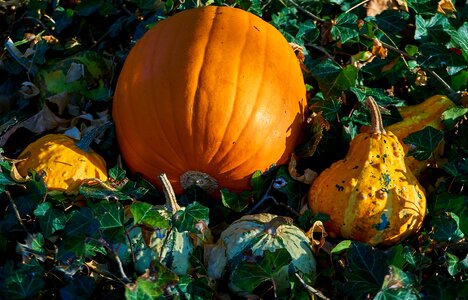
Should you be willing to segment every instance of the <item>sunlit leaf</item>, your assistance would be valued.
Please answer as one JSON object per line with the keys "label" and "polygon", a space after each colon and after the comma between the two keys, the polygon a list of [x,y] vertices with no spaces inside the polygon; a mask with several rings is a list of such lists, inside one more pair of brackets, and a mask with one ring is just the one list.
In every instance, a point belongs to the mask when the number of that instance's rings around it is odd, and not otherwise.
{"label": "sunlit leaf", "polygon": [[348,65],[344,68],[329,59],[325,59],[311,70],[312,73],[318,82],[321,90],[325,98],[327,99],[333,96],[339,96],[344,91],[351,87],[355,86],[357,78],[358,72],[357,68],[352,65]]}
{"label": "sunlit leaf", "polygon": [[382,288],[376,295],[374,298],[376,300],[395,300],[400,299],[411,300],[415,300],[420,299],[418,293],[417,289],[413,285],[413,281],[405,272],[398,268],[394,266],[390,266],[389,275],[385,276]]}
{"label": "sunlit leaf", "polygon": [[350,40],[355,38],[359,35],[357,24],[357,15],[350,13],[345,13],[340,15],[339,15],[331,29],[331,34],[333,39],[342,43],[345,43]]}
{"label": "sunlit leaf", "polygon": [[169,225],[169,221],[156,210],[155,207],[148,203],[142,202],[135,202],[131,204],[130,209],[134,218],[134,224],[143,224],[150,227],[167,228]]}
{"label": "sunlit leaf", "polygon": [[177,212],[174,217],[175,221],[175,225],[179,232],[187,231],[195,233],[199,233],[200,229],[199,224],[203,223],[207,226],[209,222],[209,208],[202,205],[196,202],[194,202],[186,207],[185,209]]}

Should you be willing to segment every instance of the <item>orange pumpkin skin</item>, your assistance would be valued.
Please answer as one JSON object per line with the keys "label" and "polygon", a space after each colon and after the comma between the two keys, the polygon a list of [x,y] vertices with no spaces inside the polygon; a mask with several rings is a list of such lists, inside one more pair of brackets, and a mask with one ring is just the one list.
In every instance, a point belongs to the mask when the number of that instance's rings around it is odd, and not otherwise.
{"label": "orange pumpkin skin", "polygon": [[[314,214],[319,213],[327,214],[331,219],[324,224],[330,237],[341,237],[356,240],[374,245],[381,244],[388,245],[397,243],[420,229],[425,215],[426,201],[424,191],[411,171],[406,166],[403,148],[398,139],[393,133],[384,130],[380,120],[379,130],[359,134],[351,141],[349,151],[344,159],[336,162],[318,176],[313,182],[308,194],[309,207]],[[377,110],[376,103],[373,109]]]}
{"label": "orange pumpkin skin", "polygon": [[123,157],[130,171],[140,173],[158,186],[157,175],[166,173],[177,194],[184,190],[179,178],[186,172],[191,170],[205,173],[215,179],[219,186],[235,191],[248,189],[251,174],[257,170],[265,171],[272,165],[285,163],[299,139],[304,120],[303,113],[306,107],[305,85],[299,63],[291,47],[283,36],[271,25],[254,15],[239,9],[209,6],[184,11],[158,23],[143,36],[130,51],[119,77],[114,97],[113,114],[117,136]]}
{"label": "orange pumpkin skin", "polygon": [[29,169],[45,172],[44,180],[49,190],[58,190],[65,191],[80,184],[83,180],[96,178],[106,182],[107,178],[107,170],[105,160],[98,154],[92,150],[86,151],[78,147],[75,140],[63,134],[49,134],[40,138],[27,146],[17,158],[21,159],[25,158],[25,160],[18,163],[16,167],[21,176],[27,176]]}

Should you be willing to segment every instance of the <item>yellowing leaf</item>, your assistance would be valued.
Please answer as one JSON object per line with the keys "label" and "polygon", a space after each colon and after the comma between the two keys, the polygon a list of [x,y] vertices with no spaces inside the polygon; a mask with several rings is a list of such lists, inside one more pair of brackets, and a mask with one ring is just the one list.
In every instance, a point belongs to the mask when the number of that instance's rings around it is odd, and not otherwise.
{"label": "yellowing leaf", "polygon": [[378,39],[374,39],[373,42],[372,54],[376,56],[378,56],[382,59],[385,59],[387,56],[388,52],[387,50]]}
{"label": "yellowing leaf", "polygon": [[456,9],[451,0],[440,0],[438,4],[437,12],[444,15],[449,16],[453,16],[456,11]]}

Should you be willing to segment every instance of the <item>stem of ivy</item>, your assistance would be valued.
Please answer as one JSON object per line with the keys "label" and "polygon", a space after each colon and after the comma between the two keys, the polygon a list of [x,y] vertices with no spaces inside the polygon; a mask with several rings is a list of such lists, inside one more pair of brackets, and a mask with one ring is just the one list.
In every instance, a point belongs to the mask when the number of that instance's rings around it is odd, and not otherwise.
{"label": "stem of ivy", "polygon": [[[437,73],[430,69],[425,67],[421,66],[422,69],[427,72],[444,86],[451,98],[455,98],[455,102],[457,102],[459,96],[457,92],[451,88],[451,86],[442,79]],[[293,0],[288,1],[299,10],[309,16],[315,20],[324,23],[327,22],[306,9],[302,7]],[[395,47],[384,42],[380,41],[383,46],[388,49],[398,53],[404,57],[412,60],[416,60],[416,58],[401,50]],[[355,6],[349,9],[346,13],[355,8],[367,2],[368,0],[362,2]],[[320,48],[314,47],[315,48],[322,51],[329,57],[331,56],[321,49]],[[372,38],[366,35],[361,35],[365,38],[373,40]],[[311,45],[306,45],[309,46]]]}
{"label": "stem of ivy", "polygon": [[[451,96],[457,95],[457,92],[451,88],[451,86],[442,79],[437,73],[430,69],[422,66],[420,66],[422,69],[430,74],[444,86],[444,87]],[[382,41],[380,41],[383,47],[384,47],[401,55],[406,58],[407,58],[411,60],[416,60],[416,57],[413,56],[397,48]],[[361,35],[365,38],[369,39],[373,39],[366,35]]]}
{"label": "stem of ivy", "polygon": [[296,273],[295,274],[295,275],[298,279],[300,282],[309,293],[310,294],[312,295],[312,298],[314,298],[314,295],[321,299],[330,300],[329,298],[328,298],[319,291],[309,285]]}
{"label": "stem of ivy", "polygon": [[10,191],[5,191],[5,195],[6,194],[15,213],[15,215],[19,223],[28,234],[29,234],[29,232],[23,222],[21,218],[21,216],[17,207],[14,201],[9,192]]}
{"label": "stem of ivy", "polygon": [[302,7],[294,1],[292,0],[287,1],[290,3],[300,11],[317,21],[324,23],[327,21],[323,19],[322,19],[311,12]]}

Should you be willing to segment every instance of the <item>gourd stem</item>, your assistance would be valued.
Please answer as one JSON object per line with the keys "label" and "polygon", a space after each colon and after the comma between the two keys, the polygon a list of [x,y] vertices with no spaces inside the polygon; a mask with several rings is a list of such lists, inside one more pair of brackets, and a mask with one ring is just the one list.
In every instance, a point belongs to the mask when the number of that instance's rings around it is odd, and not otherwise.
{"label": "gourd stem", "polygon": [[92,129],[85,134],[79,141],[75,143],[77,147],[86,152],[89,152],[91,143],[93,142],[95,138],[101,134],[108,128],[111,126],[111,122],[106,122]]}
{"label": "gourd stem", "polygon": [[168,211],[174,214],[175,213],[180,210],[180,206],[178,205],[174,190],[172,186],[165,173],[162,173],[159,177],[160,180],[162,184],[164,193],[165,195],[166,203],[166,207]]}
{"label": "gourd stem", "polygon": [[382,118],[379,107],[378,106],[376,102],[372,96],[369,96],[364,104],[369,108],[371,116],[371,127],[369,133],[387,134],[384,128]]}
{"label": "gourd stem", "polygon": [[265,232],[273,236],[277,236],[277,229],[282,225],[286,225],[284,224],[290,225],[294,222],[291,218],[283,216],[277,216],[268,222],[264,224],[264,232]]}
{"label": "gourd stem", "polygon": [[183,189],[187,189],[195,184],[197,186],[206,192],[210,194],[214,192],[218,189],[218,182],[208,174],[198,171],[190,171],[186,172],[180,176],[180,182]]}

